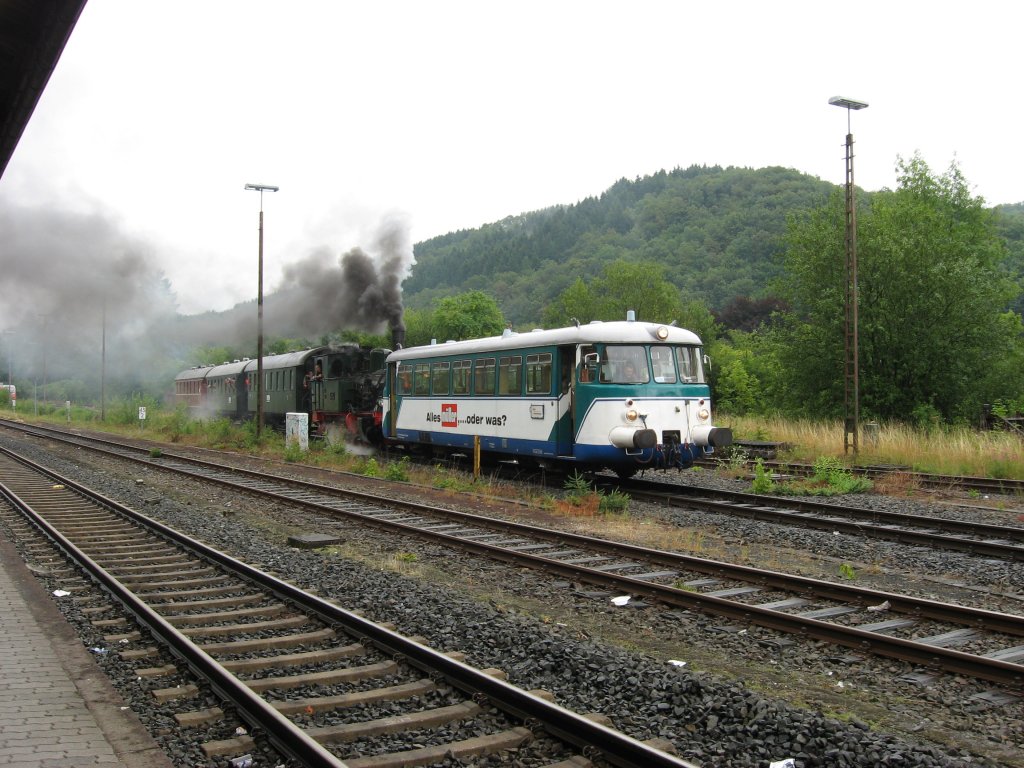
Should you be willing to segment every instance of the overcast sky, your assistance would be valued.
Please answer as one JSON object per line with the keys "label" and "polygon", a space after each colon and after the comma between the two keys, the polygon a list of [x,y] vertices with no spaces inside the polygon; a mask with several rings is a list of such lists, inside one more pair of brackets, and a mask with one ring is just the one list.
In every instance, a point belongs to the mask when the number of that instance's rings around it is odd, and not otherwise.
{"label": "overcast sky", "polygon": [[22,315],[25,295],[8,276],[48,260],[47,274],[106,268],[106,259],[123,260],[122,246],[168,278],[182,313],[224,309],[256,296],[258,194],[242,190],[249,181],[281,187],[265,197],[265,291],[280,286],[286,267],[319,252],[337,256],[357,246],[371,252],[382,221],[404,220],[410,242],[599,194],[617,180],[695,164],[753,167],[784,166],[842,184],[847,112],[826,103],[835,94],[867,101],[871,107],[852,115],[858,185],[870,190],[895,186],[896,158],[919,152],[936,172],[956,159],[975,192],[991,204],[1024,201],[1020,40],[1024,5],[990,2],[721,2],[571,0],[356,2],[348,0],[89,0],[0,184],[0,228],[70,216],[103,223],[101,240],[89,241],[90,227],[73,227],[60,244],[13,253],[2,241],[37,241],[31,230],[0,235],[7,291],[0,291],[0,316]]}

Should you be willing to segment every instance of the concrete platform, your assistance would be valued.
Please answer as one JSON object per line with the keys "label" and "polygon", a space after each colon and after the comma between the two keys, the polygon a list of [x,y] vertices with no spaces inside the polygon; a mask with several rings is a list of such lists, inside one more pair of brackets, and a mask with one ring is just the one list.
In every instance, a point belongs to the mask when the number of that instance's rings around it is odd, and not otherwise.
{"label": "concrete platform", "polygon": [[171,762],[130,710],[122,710],[125,704],[54,604],[54,599],[30,573],[13,545],[0,534],[0,731],[0,766],[7,768],[89,768],[96,765],[114,768],[172,768]]}

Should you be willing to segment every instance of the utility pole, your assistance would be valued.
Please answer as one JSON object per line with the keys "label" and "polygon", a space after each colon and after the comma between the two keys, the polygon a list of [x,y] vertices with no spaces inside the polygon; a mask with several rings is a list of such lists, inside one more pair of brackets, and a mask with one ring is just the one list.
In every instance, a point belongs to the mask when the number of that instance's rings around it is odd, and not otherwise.
{"label": "utility pole", "polygon": [[257,358],[257,412],[256,435],[258,441],[264,425],[263,364],[263,233],[263,191],[277,192],[280,187],[260,184],[245,184],[245,190],[260,191],[259,232],[258,261],[258,335]]}
{"label": "utility pole", "polygon": [[859,406],[859,357],[857,260],[856,241],[856,199],[854,181],[854,169],[853,136],[850,127],[850,112],[868,107],[868,103],[837,96],[829,99],[829,104],[847,109],[848,125],[845,147],[845,260],[846,276],[844,310],[844,453],[848,453],[852,447],[854,458],[858,456]]}

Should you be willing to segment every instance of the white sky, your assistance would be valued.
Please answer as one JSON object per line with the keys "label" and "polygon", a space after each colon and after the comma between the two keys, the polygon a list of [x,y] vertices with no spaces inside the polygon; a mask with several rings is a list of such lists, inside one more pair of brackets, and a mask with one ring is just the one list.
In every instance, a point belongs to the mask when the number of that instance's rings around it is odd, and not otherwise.
{"label": "white sky", "polygon": [[90,0],[0,184],[0,206],[100,214],[152,247],[149,257],[166,272],[184,313],[226,308],[256,296],[258,194],[242,190],[247,182],[277,185],[282,191],[265,196],[265,291],[275,289],[283,266],[324,245],[337,254],[368,243],[383,215],[405,215],[414,241],[598,194],[618,180],[689,165],[784,166],[842,184],[847,113],[826,103],[835,94],[868,101],[870,108],[853,114],[857,185],[871,190],[895,186],[895,159],[919,151],[936,173],[956,158],[966,178],[989,204],[1024,202],[1020,41],[1024,4],[993,2],[721,2],[566,0],[471,1],[337,0]]}

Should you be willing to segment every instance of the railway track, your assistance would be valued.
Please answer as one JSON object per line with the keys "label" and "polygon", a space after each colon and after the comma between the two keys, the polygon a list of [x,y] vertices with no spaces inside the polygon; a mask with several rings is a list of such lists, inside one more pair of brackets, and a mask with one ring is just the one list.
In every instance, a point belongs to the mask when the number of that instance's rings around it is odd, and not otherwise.
{"label": "railway track", "polygon": [[565,587],[581,583],[609,591],[596,596],[640,598],[678,609],[692,610],[725,618],[734,623],[723,626],[721,631],[739,631],[751,623],[882,656],[905,660],[920,668],[914,674],[921,680],[942,670],[994,682],[1012,689],[1024,688],[1024,616],[982,610],[618,543],[564,532],[380,497],[178,457],[141,458],[137,448],[117,448],[119,457],[135,452],[135,461],[216,482],[241,493],[253,493],[279,501],[302,505],[323,517],[323,530],[342,529],[353,521],[428,540],[518,566],[532,568],[565,579]]}
{"label": "railway track", "polygon": [[[942,490],[958,489],[993,494],[1024,495],[1024,480],[1009,478],[990,478],[975,476],[933,474],[916,471],[907,466],[889,465],[852,465],[847,468],[850,473],[872,479],[879,479],[887,476],[898,475],[914,486]],[[762,459],[764,469],[776,474],[807,477],[814,475],[814,467],[810,464],[769,459]],[[710,459],[697,462],[700,466],[712,468],[731,463],[721,459]]]}
{"label": "railway track", "polygon": [[1005,526],[931,516],[895,513],[810,500],[777,497],[644,480],[614,481],[602,479],[601,484],[627,493],[633,498],[672,507],[694,507],[713,512],[892,541],[918,546],[925,546],[1014,561],[1024,561],[1024,526]]}
{"label": "railway track", "polygon": [[[236,756],[240,766],[254,745],[250,732],[256,731],[298,765],[363,768],[433,764],[447,758],[531,750],[559,768],[591,765],[693,767],[687,762],[548,701],[541,692],[526,692],[503,681],[499,670],[478,670],[461,662],[458,654],[443,653],[317,597],[190,538],[4,449],[0,455],[0,492],[15,511],[57,549],[127,610],[132,619],[97,619],[113,632],[104,639],[125,658],[139,661],[139,679],[167,681],[152,691],[156,700],[198,700],[201,688],[213,690],[226,705],[191,709],[186,705],[176,717],[180,727],[198,729],[223,720],[229,708],[245,723],[233,738],[209,740],[203,748],[208,757]],[[154,667],[146,662],[158,654],[149,641],[165,646],[179,663]],[[370,703],[379,716],[361,720],[359,713]]]}

